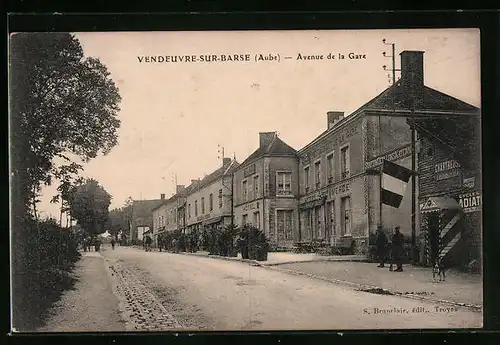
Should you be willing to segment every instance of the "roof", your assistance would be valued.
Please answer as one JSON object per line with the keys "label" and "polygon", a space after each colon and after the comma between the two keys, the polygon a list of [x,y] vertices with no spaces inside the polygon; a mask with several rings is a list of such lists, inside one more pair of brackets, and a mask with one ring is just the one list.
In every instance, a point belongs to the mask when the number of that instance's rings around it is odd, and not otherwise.
{"label": "roof", "polygon": [[220,179],[224,176],[229,174],[237,168],[240,165],[234,158],[228,166],[222,166],[203,178],[198,180],[185,188],[185,195],[189,195],[207,186]]}
{"label": "roof", "polygon": [[264,156],[297,156],[297,151],[293,148],[287,144],[276,135],[275,135],[272,141],[267,146],[260,147],[256,150],[242,162],[240,166],[243,166],[255,160]]}
{"label": "roof", "polygon": [[[368,110],[393,110],[393,89],[397,89],[394,95],[394,106],[396,110],[410,110],[403,106],[403,91],[401,87],[401,79],[396,84],[389,87],[350,114],[338,122],[331,128],[327,129],[312,141],[298,151],[301,151],[307,148],[313,143],[319,140],[331,132],[336,130],[341,126],[350,121],[356,116]],[[423,101],[418,110],[446,112],[449,113],[476,113],[480,110],[472,105],[446,94],[431,88],[424,85]]]}
{"label": "roof", "polygon": [[160,205],[161,203],[165,201],[161,199],[156,199],[152,200],[133,200],[132,211],[133,209],[133,217],[146,217],[150,215],[153,209]]}
{"label": "roof", "polygon": [[160,200],[161,202],[153,208],[152,207],[151,211],[154,211],[160,208],[162,206],[171,203],[184,196],[184,192],[181,194],[175,194],[171,197],[168,199],[164,200]]}

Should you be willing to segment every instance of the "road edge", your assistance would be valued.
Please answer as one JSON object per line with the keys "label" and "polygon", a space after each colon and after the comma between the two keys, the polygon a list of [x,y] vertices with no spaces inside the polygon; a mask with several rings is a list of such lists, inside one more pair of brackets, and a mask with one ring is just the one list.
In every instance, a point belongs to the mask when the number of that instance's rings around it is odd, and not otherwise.
{"label": "road edge", "polygon": [[[287,262],[266,264],[255,260],[246,259],[242,259],[235,257],[224,257],[216,255],[203,256],[192,253],[176,253],[178,254],[204,258],[208,258],[222,260],[245,263],[255,266],[290,274],[308,277],[328,282],[334,284],[346,286],[362,291],[363,290],[374,289],[394,295],[409,299],[418,300],[463,308],[471,310],[475,312],[482,312],[483,308],[482,306],[471,304],[427,297],[414,294],[407,294],[382,288],[374,285],[370,285],[355,283],[347,281],[320,276],[313,274],[290,269],[286,269],[278,266],[286,264],[301,263],[305,261],[291,261]],[[314,260],[314,262],[335,261],[340,261],[342,260],[328,259]],[[352,262],[352,260],[345,260],[346,261]]]}

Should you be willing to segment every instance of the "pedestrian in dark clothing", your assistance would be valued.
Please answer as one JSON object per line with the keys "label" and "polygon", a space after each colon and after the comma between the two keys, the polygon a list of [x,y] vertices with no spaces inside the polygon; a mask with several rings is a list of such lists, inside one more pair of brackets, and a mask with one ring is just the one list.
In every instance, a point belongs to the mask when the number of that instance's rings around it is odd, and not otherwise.
{"label": "pedestrian in dark clothing", "polygon": [[379,259],[379,263],[378,267],[384,267],[385,262],[387,253],[387,244],[388,240],[386,235],[383,231],[381,226],[379,225],[377,228],[376,249],[377,256]]}
{"label": "pedestrian in dark clothing", "polygon": [[111,241],[112,248],[114,251],[115,245],[115,241],[113,238]]}
{"label": "pedestrian in dark clothing", "polygon": [[404,246],[404,238],[403,234],[400,233],[400,227],[396,226],[394,230],[394,233],[392,237],[392,258],[397,266],[396,272],[403,272],[402,263],[404,249],[403,244]]}

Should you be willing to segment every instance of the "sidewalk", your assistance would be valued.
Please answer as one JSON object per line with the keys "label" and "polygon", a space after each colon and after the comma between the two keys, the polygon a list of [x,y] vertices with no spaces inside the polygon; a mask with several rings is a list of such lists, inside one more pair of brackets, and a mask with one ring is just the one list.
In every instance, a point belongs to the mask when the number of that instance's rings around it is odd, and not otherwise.
{"label": "sidewalk", "polygon": [[455,270],[447,270],[446,275],[446,282],[433,282],[432,269],[406,265],[403,272],[390,272],[387,265],[385,268],[378,268],[376,263],[348,262],[301,262],[303,263],[284,264],[279,266],[279,270],[286,270],[328,279],[339,283],[347,282],[363,290],[378,289],[386,290],[378,293],[389,293],[430,300],[468,306],[478,309],[483,305],[483,295],[482,276],[463,273]]}
{"label": "sidewalk", "polygon": [[360,290],[400,295],[404,297],[414,298],[449,304],[469,307],[475,310],[481,309],[483,302],[482,275],[471,275],[453,270],[446,271],[446,282],[433,282],[431,267],[427,268],[405,265],[403,272],[390,272],[387,265],[385,268],[378,268],[376,263],[367,263],[364,256],[349,255],[343,256],[324,256],[316,254],[301,254],[281,252],[269,252],[267,261],[243,260],[239,253],[237,257],[231,257],[209,256],[207,252],[197,252],[195,253],[179,253],[184,255],[203,256],[218,259],[247,262],[256,265],[289,273],[305,275],[335,283],[347,285]]}
{"label": "sidewalk", "polygon": [[40,332],[82,332],[107,331],[125,331],[125,325],[119,313],[118,299],[113,293],[111,283],[105,265],[103,258],[100,253],[91,251],[92,252],[81,252],[82,256],[81,260],[77,264],[74,273],[78,280],[72,290],[65,291],[60,300],[54,305],[50,311],[51,315],[48,319],[44,327],[38,330]]}
{"label": "sidewalk", "polygon": [[282,252],[272,252],[268,253],[268,261],[243,260],[240,253],[238,253],[238,257],[223,257],[216,255],[209,255],[208,252],[200,251],[195,253],[187,253],[183,252],[178,254],[198,256],[203,256],[221,259],[251,262],[263,266],[273,266],[287,264],[307,262],[336,261],[362,262],[366,260],[364,256],[355,255],[333,256],[325,256],[311,253],[305,254]]}

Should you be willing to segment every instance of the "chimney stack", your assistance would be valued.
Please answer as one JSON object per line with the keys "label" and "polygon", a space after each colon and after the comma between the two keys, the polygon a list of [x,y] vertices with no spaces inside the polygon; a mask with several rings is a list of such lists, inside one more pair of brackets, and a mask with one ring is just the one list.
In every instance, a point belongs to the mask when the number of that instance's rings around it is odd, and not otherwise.
{"label": "chimney stack", "polygon": [[344,112],[336,111],[331,111],[327,112],[327,123],[328,129],[332,128],[335,124],[343,118],[344,114]]}
{"label": "chimney stack", "polygon": [[161,200],[165,200],[165,195],[163,192],[160,196]]}
{"label": "chimney stack", "polygon": [[223,167],[228,167],[231,163],[232,159],[228,157],[224,157],[223,160]]}
{"label": "chimney stack", "polygon": [[260,144],[260,148],[262,148],[269,145],[275,137],[276,136],[276,132],[260,132],[259,134]]}
{"label": "chimney stack", "polygon": [[198,181],[198,179],[192,179],[191,181],[191,185],[192,183],[193,185],[197,183]]}
{"label": "chimney stack", "polygon": [[177,185],[176,188],[176,194],[180,194],[184,191],[185,187],[184,185]]}
{"label": "chimney stack", "polygon": [[424,80],[423,51],[404,51],[400,53],[401,59],[401,90],[403,103],[403,107],[411,109],[421,108],[424,97]]}

